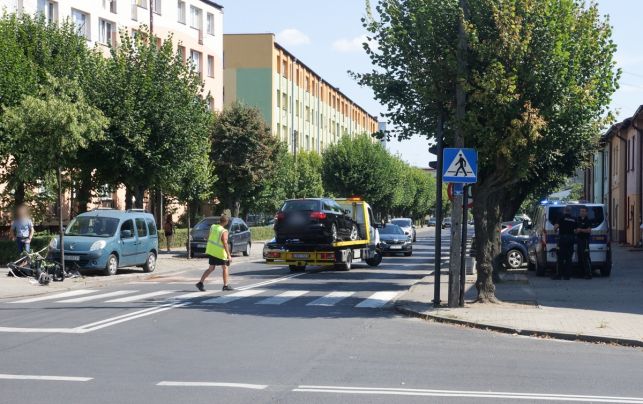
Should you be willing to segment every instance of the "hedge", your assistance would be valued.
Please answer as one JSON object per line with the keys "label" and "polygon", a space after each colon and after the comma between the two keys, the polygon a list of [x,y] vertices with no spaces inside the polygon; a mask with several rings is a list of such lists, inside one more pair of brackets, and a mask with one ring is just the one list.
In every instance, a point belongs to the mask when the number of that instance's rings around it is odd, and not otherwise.
{"label": "hedge", "polygon": [[[0,265],[5,265],[10,262],[17,260],[19,256],[17,245],[15,241],[9,240],[0,240]],[[51,234],[46,236],[34,236],[32,240],[31,249],[33,251],[38,251],[42,249],[48,245],[52,238]]]}

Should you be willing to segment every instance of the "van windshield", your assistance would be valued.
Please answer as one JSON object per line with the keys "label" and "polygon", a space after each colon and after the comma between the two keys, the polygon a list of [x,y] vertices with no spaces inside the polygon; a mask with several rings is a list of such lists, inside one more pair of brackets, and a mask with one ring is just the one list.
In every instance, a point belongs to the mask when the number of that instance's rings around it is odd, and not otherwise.
{"label": "van windshield", "polygon": [[[604,216],[603,207],[599,206],[587,206],[588,212],[588,217],[590,221],[593,228],[597,227],[604,222]],[[564,214],[564,210],[565,206],[553,206],[549,208],[549,217],[548,219],[551,224],[556,224],[559,220]],[[579,217],[580,205],[569,205],[571,208],[571,215],[575,218]]]}
{"label": "van windshield", "polygon": [[84,216],[78,216],[72,220],[65,232],[66,235],[71,236],[101,237],[105,238],[108,237],[112,237],[115,233],[119,223],[119,219],[110,217]]}

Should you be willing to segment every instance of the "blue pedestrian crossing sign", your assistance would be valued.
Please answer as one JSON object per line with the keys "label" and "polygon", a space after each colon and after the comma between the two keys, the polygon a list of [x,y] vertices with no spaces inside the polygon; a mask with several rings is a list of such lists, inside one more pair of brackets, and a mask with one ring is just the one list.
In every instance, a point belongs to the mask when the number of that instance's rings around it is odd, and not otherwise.
{"label": "blue pedestrian crossing sign", "polygon": [[443,181],[453,183],[477,183],[477,152],[475,149],[461,148],[445,148],[443,151]]}

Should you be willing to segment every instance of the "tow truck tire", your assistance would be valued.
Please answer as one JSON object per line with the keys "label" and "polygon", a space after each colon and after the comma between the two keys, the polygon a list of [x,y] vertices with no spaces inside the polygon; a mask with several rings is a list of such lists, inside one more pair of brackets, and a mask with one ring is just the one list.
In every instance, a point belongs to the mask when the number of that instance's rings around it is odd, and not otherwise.
{"label": "tow truck tire", "polygon": [[374,257],[365,260],[366,264],[372,267],[377,267],[382,261],[382,256],[380,253],[376,253]]}
{"label": "tow truck tire", "polygon": [[346,258],[346,262],[338,263],[335,264],[335,269],[339,271],[350,271],[352,267],[352,252],[349,252]]}
{"label": "tow truck tire", "polygon": [[289,265],[289,268],[291,272],[301,272],[305,271],[306,267],[305,265]]}

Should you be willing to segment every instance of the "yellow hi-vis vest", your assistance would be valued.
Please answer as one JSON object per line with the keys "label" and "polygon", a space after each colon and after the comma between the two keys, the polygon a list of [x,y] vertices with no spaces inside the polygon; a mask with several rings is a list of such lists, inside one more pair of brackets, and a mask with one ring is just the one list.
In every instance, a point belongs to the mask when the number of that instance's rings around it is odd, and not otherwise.
{"label": "yellow hi-vis vest", "polygon": [[224,227],[219,224],[211,225],[211,227],[208,240],[206,250],[206,254],[210,256],[224,260],[228,260],[228,257],[222,241],[222,235],[227,231]]}

